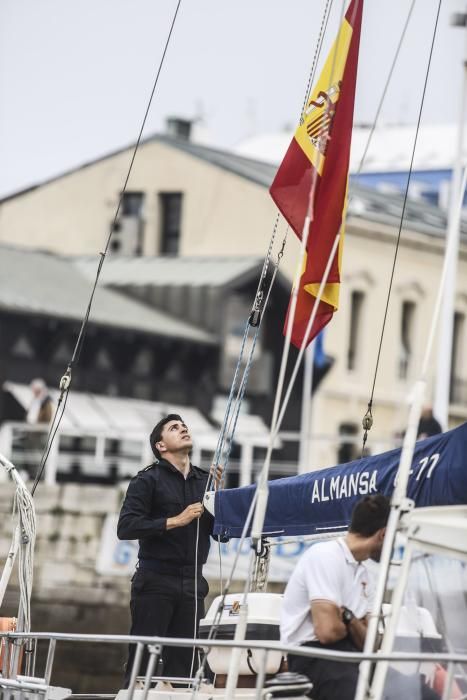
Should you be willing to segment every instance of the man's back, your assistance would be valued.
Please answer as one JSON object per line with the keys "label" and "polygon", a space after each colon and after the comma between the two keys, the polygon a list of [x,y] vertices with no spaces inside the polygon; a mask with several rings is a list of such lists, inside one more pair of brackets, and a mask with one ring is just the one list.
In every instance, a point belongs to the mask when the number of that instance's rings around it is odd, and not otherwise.
{"label": "man's back", "polygon": [[343,606],[348,607],[358,617],[364,617],[371,609],[372,578],[365,563],[356,561],[343,537],[335,540],[314,544],[303,554],[290,578],[285,591],[281,619],[281,641],[286,644],[300,644],[317,641],[311,614],[311,602],[320,600],[331,602],[339,608]]}

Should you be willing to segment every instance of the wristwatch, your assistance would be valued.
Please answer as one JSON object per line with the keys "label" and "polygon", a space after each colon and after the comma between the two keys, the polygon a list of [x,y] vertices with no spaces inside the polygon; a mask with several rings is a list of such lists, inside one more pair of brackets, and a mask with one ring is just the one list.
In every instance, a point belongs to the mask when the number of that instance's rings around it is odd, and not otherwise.
{"label": "wristwatch", "polygon": [[352,611],[348,608],[347,607],[343,607],[342,612],[342,622],[347,626],[350,624],[354,617],[354,615]]}

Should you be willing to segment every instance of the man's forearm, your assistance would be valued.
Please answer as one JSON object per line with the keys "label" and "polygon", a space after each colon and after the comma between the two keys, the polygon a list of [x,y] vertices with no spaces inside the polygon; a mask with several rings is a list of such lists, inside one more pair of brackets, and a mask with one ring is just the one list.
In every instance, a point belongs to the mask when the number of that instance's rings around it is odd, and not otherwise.
{"label": "man's forearm", "polygon": [[367,623],[366,618],[359,619],[354,617],[348,625],[347,627],[349,636],[350,636],[354,644],[359,650],[363,650],[367,629]]}
{"label": "man's forearm", "polygon": [[181,526],[177,516],[173,516],[175,517],[168,517],[166,520],[166,530],[170,530]]}

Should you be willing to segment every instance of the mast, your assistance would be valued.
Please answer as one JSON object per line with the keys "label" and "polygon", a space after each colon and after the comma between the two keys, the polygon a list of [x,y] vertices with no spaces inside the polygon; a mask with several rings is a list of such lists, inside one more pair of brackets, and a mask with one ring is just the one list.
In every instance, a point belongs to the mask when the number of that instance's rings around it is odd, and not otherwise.
{"label": "mast", "polygon": [[[465,109],[465,104],[467,89],[467,32],[465,32],[466,42],[464,51],[462,88],[461,93],[461,104],[458,127],[456,154],[451,181],[450,204],[446,242],[446,252],[448,271],[444,295],[444,310],[440,320],[437,363],[434,398],[434,414],[445,431],[448,427],[452,365],[453,332],[456,297],[456,285],[460,230],[460,221],[458,209],[458,199],[462,176]],[[456,13],[453,17],[451,22],[453,26],[467,27],[467,13]]]}
{"label": "mast", "polygon": [[304,353],[304,362],[302,392],[300,433],[299,456],[298,473],[302,474],[312,470],[311,449],[311,445],[313,437],[312,424],[313,414],[312,391],[312,383],[315,348],[315,341],[313,340]]}

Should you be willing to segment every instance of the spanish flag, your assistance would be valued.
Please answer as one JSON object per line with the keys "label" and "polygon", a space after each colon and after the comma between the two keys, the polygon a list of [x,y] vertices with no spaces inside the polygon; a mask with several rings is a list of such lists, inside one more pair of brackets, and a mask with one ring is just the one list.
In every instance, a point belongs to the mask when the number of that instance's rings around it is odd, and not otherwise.
{"label": "spanish flag", "polygon": [[317,83],[305,108],[299,125],[270,188],[272,198],[295,233],[301,239],[307,212],[312,213],[308,237],[306,259],[299,285],[295,318],[292,330],[292,343],[299,348],[304,337],[307,324],[313,309],[325,268],[337,234],[341,233],[338,249],[335,255],[308,341],[312,340],[331,319],[338,306],[345,214],[346,210],[348,174],[363,0],[352,0]]}

